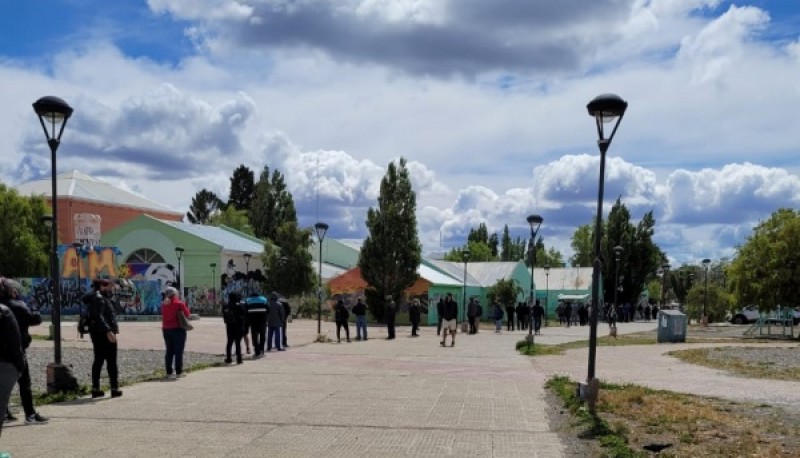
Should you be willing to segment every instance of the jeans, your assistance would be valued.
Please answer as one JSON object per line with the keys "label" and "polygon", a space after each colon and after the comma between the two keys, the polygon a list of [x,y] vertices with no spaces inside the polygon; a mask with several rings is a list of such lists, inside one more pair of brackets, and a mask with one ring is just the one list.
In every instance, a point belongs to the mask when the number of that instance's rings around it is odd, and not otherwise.
{"label": "jeans", "polygon": [[273,342],[276,349],[278,350],[282,350],[281,341],[281,326],[269,326],[268,329],[267,346],[267,350],[270,351],[273,346]]}
{"label": "jeans", "polygon": [[[367,320],[366,315],[356,315],[356,327],[357,339],[367,340]],[[363,329],[363,335],[361,334]]]}
{"label": "jeans", "polygon": [[93,346],[94,359],[92,367],[92,390],[100,390],[100,376],[104,362],[106,365],[111,389],[119,389],[118,378],[117,353],[117,343],[113,343],[108,340],[107,332],[92,332],[90,335]]}
{"label": "jeans", "polygon": [[6,362],[0,362],[0,435],[2,431],[2,425],[5,420],[9,401],[14,386],[20,376],[20,374],[14,364]]}
{"label": "jeans", "polygon": [[495,320],[496,331],[498,331],[498,332],[502,330],[502,320]]}
{"label": "jeans", "polygon": [[173,373],[173,358],[174,360],[174,369],[177,376],[183,372],[183,357],[187,334],[187,331],[181,328],[174,328],[172,329],[163,329],[162,331],[166,347],[165,362],[165,370],[168,375]]}

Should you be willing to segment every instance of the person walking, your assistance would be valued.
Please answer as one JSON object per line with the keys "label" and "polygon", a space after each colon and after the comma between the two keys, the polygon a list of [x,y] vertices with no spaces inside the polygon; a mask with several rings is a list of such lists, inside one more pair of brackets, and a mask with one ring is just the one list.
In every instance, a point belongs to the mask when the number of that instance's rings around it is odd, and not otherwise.
{"label": "person walking", "polygon": [[507,329],[509,331],[515,331],[515,313],[516,312],[515,307],[513,303],[506,306]]}
{"label": "person walking", "polygon": [[337,342],[341,344],[341,331],[343,327],[346,334],[346,339],[348,343],[350,342],[349,329],[348,318],[349,320],[349,313],[347,309],[344,304],[343,300],[339,299],[334,308],[334,312],[336,328]]}
{"label": "person walking", "polygon": [[185,376],[183,369],[183,359],[184,351],[187,335],[187,331],[181,327],[179,315],[177,314],[181,313],[188,319],[190,315],[190,311],[184,302],[180,300],[177,289],[173,287],[168,287],[165,291],[165,300],[162,304],[162,332],[165,345],[165,366],[166,378],[171,380]]}
{"label": "person walking", "polygon": [[419,299],[414,298],[412,301],[411,305],[409,309],[409,319],[411,323],[412,329],[411,337],[419,337],[418,331],[421,319],[421,308]]}
{"label": "person walking", "polygon": [[440,345],[445,347],[448,333],[452,336],[451,341],[451,347],[454,347],[457,328],[458,306],[453,299],[451,293],[447,293],[443,306],[443,311],[442,315],[443,319],[442,323],[443,335]]}
{"label": "person walking", "polygon": [[389,340],[395,339],[395,323],[397,310],[397,306],[391,295],[387,295],[387,306],[386,313],[387,331],[388,335],[386,339]]}
{"label": "person walking", "polygon": [[268,331],[267,338],[267,352],[271,351],[274,343],[275,350],[279,351],[285,351],[282,346],[281,331],[285,317],[283,307],[279,300],[279,296],[275,291],[269,294],[269,303],[267,307],[267,327]]}
{"label": "person walking", "polygon": [[[20,298],[22,286],[16,281],[9,279],[3,279],[0,283],[0,301],[10,309],[13,314],[18,326],[22,344],[23,354],[27,351],[32,339],[29,333],[29,327],[40,325],[42,321],[41,316],[38,311],[32,311]],[[26,364],[18,380],[19,393],[25,417],[25,424],[44,424],[48,422],[47,418],[41,415],[35,410],[30,375],[29,366]]]}
{"label": "person walking", "polygon": [[291,314],[291,306],[288,301],[284,300],[279,301],[283,309],[284,313],[283,326],[282,324],[281,332],[282,348],[286,349],[290,346],[288,344],[287,331],[289,318]]}
{"label": "person walking", "polygon": [[353,313],[356,319],[356,328],[357,334],[356,339],[357,341],[364,340],[364,341],[368,340],[367,329],[367,309],[366,304],[364,304],[361,298],[357,298],[357,302],[353,308]]}
{"label": "person walking", "polygon": [[526,316],[527,308],[524,302],[519,302],[516,307],[517,325],[518,323],[517,330],[526,330],[527,328]]}
{"label": "person walking", "polygon": [[437,314],[437,336],[441,335],[442,325],[443,319],[444,303],[444,299],[440,297],[438,301],[436,306]]}
{"label": "person walking", "polygon": [[257,291],[254,290],[246,300],[247,320],[250,327],[250,333],[252,340],[253,354],[253,359],[257,359],[263,357],[265,346],[267,319],[267,299]]}
{"label": "person walking", "polygon": [[495,323],[495,332],[499,334],[502,329],[502,322],[504,315],[503,309],[500,304],[495,300],[492,305],[492,318]]}
{"label": "person walking", "polygon": [[91,379],[92,387],[91,394],[92,398],[104,397],[105,393],[100,388],[100,376],[104,364],[107,370],[112,398],[122,396],[123,392],[119,388],[117,359],[118,349],[117,337],[119,330],[114,305],[112,300],[113,292],[113,283],[108,279],[97,279],[92,284],[92,290],[83,296],[82,300],[88,306],[89,326],[89,332],[93,348],[94,358]]}
{"label": "person walking", "polygon": [[2,427],[5,420],[10,398],[13,388],[27,365],[23,348],[21,335],[15,318],[13,313],[6,305],[0,304],[0,411],[4,413],[0,418],[0,437],[2,434]]}
{"label": "person walking", "polygon": [[468,304],[467,309],[467,316],[469,324],[469,334],[477,334],[476,319],[479,313],[478,309],[478,305],[477,301],[473,298],[471,298]]}
{"label": "person walking", "polygon": [[532,311],[533,316],[534,334],[540,334],[540,331],[542,323],[542,319],[544,315],[544,310],[540,303],[540,299],[537,299],[534,304]]}
{"label": "person walking", "polygon": [[232,347],[235,346],[236,360],[236,364],[242,364],[241,340],[246,326],[246,311],[241,301],[240,295],[232,292],[228,295],[228,299],[223,308],[223,318],[226,328],[227,341],[225,351],[226,356],[225,363],[230,364],[233,362],[232,357]]}

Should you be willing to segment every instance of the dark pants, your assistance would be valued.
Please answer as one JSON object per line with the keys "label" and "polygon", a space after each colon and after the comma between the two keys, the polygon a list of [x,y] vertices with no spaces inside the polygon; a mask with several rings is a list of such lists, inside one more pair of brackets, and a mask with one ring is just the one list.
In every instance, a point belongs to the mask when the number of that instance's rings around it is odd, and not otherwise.
{"label": "dark pants", "polygon": [[534,331],[535,333],[539,333],[541,328],[542,320],[542,318],[540,317],[534,317]]}
{"label": "dark pants", "polygon": [[513,315],[509,315],[507,322],[507,330],[509,331],[513,331],[515,330],[515,326],[514,325],[515,319]]}
{"label": "dark pants", "polygon": [[396,319],[392,318],[389,320],[387,320],[387,326],[388,338],[390,339],[394,339],[395,337],[395,320]]}
{"label": "dark pants", "polygon": [[11,394],[13,390],[14,384],[16,384],[20,374],[15,366],[10,363],[0,361],[0,412],[3,412],[0,416],[0,435],[2,432],[2,425],[6,418],[6,414]]}
{"label": "dark pants", "polygon": [[36,413],[33,401],[30,372],[29,369],[29,365],[26,364],[18,380],[19,389],[19,393],[24,412],[26,417]]}
{"label": "dark pants", "polygon": [[474,316],[468,316],[469,328],[469,333],[474,335],[477,331],[476,326],[476,317]]}
{"label": "dark pants", "polygon": [[92,390],[100,390],[100,376],[104,362],[106,365],[111,389],[115,390],[119,388],[118,379],[117,352],[117,343],[113,343],[108,340],[107,333],[103,332],[102,333],[92,332],[90,335],[93,346],[94,359],[92,367]]}
{"label": "dark pants", "polygon": [[181,328],[175,328],[173,329],[164,329],[162,330],[166,348],[165,359],[165,370],[168,375],[173,373],[173,359],[174,361],[174,371],[179,376],[183,371],[183,357],[187,334],[187,331]]}
{"label": "dark pants", "polygon": [[237,323],[238,324],[226,324],[227,343],[226,344],[226,360],[232,360],[231,356],[232,346],[235,346],[235,350],[237,362],[241,362],[242,360],[241,346],[242,334],[242,325]]}
{"label": "dark pants", "polygon": [[337,341],[340,341],[341,339],[340,333],[342,328],[344,328],[346,336],[346,338],[349,342],[350,338],[349,331],[349,325],[347,321],[337,321],[336,324],[336,329]]}
{"label": "dark pants", "polygon": [[440,313],[440,315],[438,317],[437,331],[437,335],[440,335],[441,333],[443,318]]}
{"label": "dark pants", "polygon": [[287,334],[287,322],[284,322],[282,327],[281,330],[282,343],[283,347],[284,348],[288,347]]}
{"label": "dark pants", "polygon": [[266,313],[249,313],[248,320],[250,324],[250,330],[253,350],[255,355],[260,355],[264,353],[266,336]]}
{"label": "dark pants", "polygon": [[269,326],[268,328],[267,349],[268,351],[272,349],[274,343],[276,350],[282,350],[281,343],[281,326]]}
{"label": "dark pants", "polygon": [[419,321],[417,321],[411,323],[412,327],[412,336],[414,336],[418,335],[419,325]]}

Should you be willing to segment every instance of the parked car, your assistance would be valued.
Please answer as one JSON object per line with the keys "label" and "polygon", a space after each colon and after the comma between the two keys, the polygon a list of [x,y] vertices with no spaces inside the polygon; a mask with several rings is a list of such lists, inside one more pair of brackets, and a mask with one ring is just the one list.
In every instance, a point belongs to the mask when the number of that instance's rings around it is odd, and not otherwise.
{"label": "parked car", "polygon": [[728,321],[734,324],[743,324],[756,322],[760,316],[760,313],[757,306],[745,306],[740,309],[730,312],[726,317]]}

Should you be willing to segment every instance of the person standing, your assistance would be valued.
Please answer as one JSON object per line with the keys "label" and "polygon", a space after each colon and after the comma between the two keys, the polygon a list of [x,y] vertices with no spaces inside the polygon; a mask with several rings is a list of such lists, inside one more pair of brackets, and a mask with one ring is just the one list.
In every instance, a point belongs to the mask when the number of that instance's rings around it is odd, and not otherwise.
{"label": "person standing", "polygon": [[256,359],[263,357],[265,346],[267,319],[267,299],[257,291],[252,291],[250,295],[246,300],[247,318],[250,328],[250,332],[252,340],[252,345],[254,354],[253,358]]}
{"label": "person standing", "polygon": [[526,325],[526,321],[525,317],[527,308],[523,302],[519,302],[516,307],[517,325],[517,330],[525,330],[527,329]]}
{"label": "person standing", "polygon": [[5,420],[11,394],[14,386],[27,365],[24,353],[22,347],[22,341],[18,325],[13,313],[7,306],[0,304],[0,410],[3,414],[0,418],[0,435],[2,435],[2,427]]}
{"label": "person standing", "polygon": [[412,337],[417,337],[419,336],[418,332],[421,319],[421,310],[420,303],[419,299],[414,298],[412,301],[411,305],[409,309],[409,319],[411,323],[412,327]]}
{"label": "person standing", "polygon": [[288,301],[279,301],[282,307],[284,312],[284,316],[282,328],[281,327],[282,347],[285,349],[289,347],[287,335],[288,321],[291,314],[291,306]]}
{"label": "person standing", "polygon": [[94,358],[92,369],[92,387],[91,394],[92,398],[104,397],[105,393],[100,388],[100,376],[104,363],[107,370],[112,398],[122,396],[123,392],[119,389],[117,360],[118,348],[117,337],[119,330],[114,305],[112,301],[113,291],[113,283],[108,279],[96,279],[92,285],[92,291],[83,296],[83,302],[88,305],[89,327],[89,332],[93,348]]}
{"label": "person standing", "polygon": [[451,345],[449,346],[453,347],[455,343],[455,338],[457,330],[458,304],[453,299],[451,293],[447,293],[443,306],[442,320],[443,337],[440,343],[441,346],[445,347],[448,333],[452,336]]}
{"label": "person standing", "polygon": [[282,347],[281,330],[283,326],[285,316],[283,307],[280,303],[278,294],[275,291],[269,294],[269,303],[267,307],[267,325],[268,329],[267,340],[267,351],[271,351],[274,343],[275,350],[279,351],[285,351]]}
{"label": "person standing", "polygon": [[515,331],[515,307],[513,303],[506,306],[507,329],[509,331]]}
{"label": "person standing", "polygon": [[349,331],[349,326],[348,321],[349,317],[349,313],[347,309],[344,304],[343,300],[339,299],[334,308],[334,312],[336,328],[337,342],[341,344],[341,329],[344,328],[346,335],[346,339],[348,343],[350,342]]}
{"label": "person standing", "polygon": [[246,311],[241,301],[241,297],[236,293],[229,293],[227,302],[223,308],[223,317],[226,328],[226,332],[227,340],[225,352],[226,356],[225,363],[232,364],[232,346],[235,345],[236,361],[237,364],[242,364],[241,340],[246,326]]}
{"label": "person standing", "polygon": [[438,302],[436,306],[437,314],[437,337],[441,334],[443,318],[444,306],[444,299],[440,297]]}
{"label": "person standing", "polygon": [[388,335],[386,339],[389,340],[395,339],[395,323],[397,310],[397,306],[391,295],[388,295],[387,298],[386,319],[387,325],[387,331]]}
{"label": "person standing", "polygon": [[162,304],[162,333],[166,348],[165,355],[165,369],[167,379],[173,380],[179,377],[185,376],[183,369],[183,356],[187,335],[187,331],[181,327],[179,313],[183,314],[188,319],[191,313],[185,303],[180,300],[177,289],[173,287],[168,287],[165,291],[165,300]]}
{"label": "person standing", "polygon": [[501,306],[496,300],[492,304],[492,308],[491,312],[492,314],[492,318],[495,323],[496,333],[501,333],[502,327],[502,321],[504,314],[503,308]]}
{"label": "person standing", "polygon": [[367,312],[366,304],[364,304],[361,298],[357,298],[357,302],[353,308],[353,313],[356,318],[356,327],[357,335],[356,340],[358,341],[362,340],[362,330],[363,332],[363,339],[364,341],[368,340],[367,331],[367,320],[366,316]]}
{"label": "person standing", "polygon": [[[20,300],[21,286],[18,282],[10,279],[3,279],[0,285],[0,301],[10,309],[13,314],[18,326],[22,344],[23,354],[27,351],[32,339],[29,333],[29,327],[41,324],[42,320],[39,312],[30,310],[26,303]],[[25,416],[25,424],[43,424],[48,422],[47,418],[41,415],[35,410],[31,385],[31,380],[29,368],[26,364],[18,380],[20,398]]]}
{"label": "person standing", "polygon": [[536,334],[540,334],[541,325],[542,323],[542,319],[544,315],[544,310],[540,303],[540,299],[537,299],[534,304],[532,311],[533,316],[534,332]]}
{"label": "person standing", "polygon": [[467,316],[469,324],[469,334],[477,334],[476,319],[479,313],[478,309],[478,305],[477,301],[473,298],[471,298],[468,304],[467,309]]}

